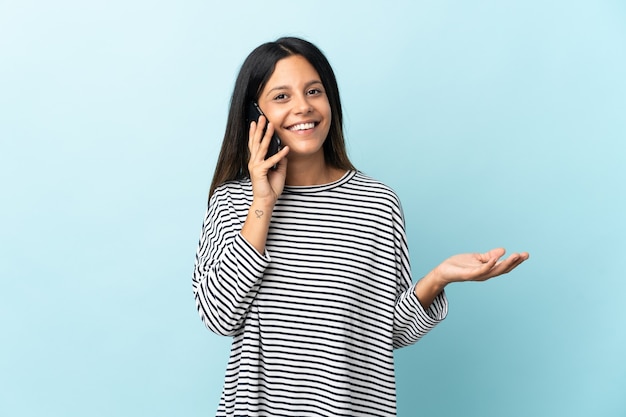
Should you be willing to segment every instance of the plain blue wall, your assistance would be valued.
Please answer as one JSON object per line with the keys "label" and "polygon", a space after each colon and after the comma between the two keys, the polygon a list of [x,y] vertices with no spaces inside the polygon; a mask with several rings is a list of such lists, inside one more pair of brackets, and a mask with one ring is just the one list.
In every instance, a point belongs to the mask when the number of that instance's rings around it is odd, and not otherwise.
{"label": "plain blue wall", "polygon": [[343,99],[351,158],[361,170],[388,183],[398,192],[404,205],[415,279],[451,254],[500,246],[531,252],[531,260],[511,275],[484,284],[468,283],[449,287],[450,317],[417,345],[397,351],[399,416],[612,416],[626,416],[626,281],[622,270],[625,259],[626,7],[624,1],[369,1],[267,2],[149,1],[0,1],[0,240],[0,416],[207,416],[215,412],[230,342],[205,330],[196,314],[191,288],[191,273],[212,171],[220,144],[234,77],[245,56],[257,45],[285,34],[306,37],[324,50],[336,70]]}

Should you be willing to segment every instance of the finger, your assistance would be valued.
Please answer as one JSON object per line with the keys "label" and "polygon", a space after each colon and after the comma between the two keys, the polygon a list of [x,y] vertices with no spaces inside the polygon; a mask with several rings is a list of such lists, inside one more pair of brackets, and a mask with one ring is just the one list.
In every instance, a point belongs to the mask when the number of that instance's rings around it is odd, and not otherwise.
{"label": "finger", "polygon": [[263,133],[267,120],[264,116],[260,116],[257,122],[253,121],[250,123],[249,134],[249,138],[248,147],[251,153],[255,153],[256,154],[263,139]]}
{"label": "finger", "polygon": [[281,149],[275,154],[266,160],[265,161],[271,166],[277,166],[277,170],[286,169],[286,163],[287,161],[285,157],[289,152],[289,148],[290,147],[286,146]]}
{"label": "finger", "polygon": [[274,132],[272,124],[268,122],[266,127],[264,123],[267,119],[261,116],[254,132],[253,132],[251,128],[249,140],[249,146],[251,154],[251,159],[256,163],[263,163],[264,160],[271,141],[271,138]]}
{"label": "finger", "polygon": [[486,255],[491,258],[493,258],[500,259],[506,252],[504,248],[496,248],[487,252]]}
{"label": "finger", "polygon": [[483,263],[487,262],[493,259],[498,260],[504,253],[504,249],[500,248],[496,248],[484,253],[476,253],[475,255],[478,260]]}
{"label": "finger", "polygon": [[[263,159],[267,153],[272,137],[274,133],[274,127],[271,122],[267,121],[265,128],[265,133],[261,135],[259,143],[259,152],[262,153]],[[260,129],[263,131],[263,128]]]}
{"label": "finger", "polygon": [[504,273],[507,273],[511,271],[517,267],[523,262],[528,259],[528,255],[527,253],[523,253],[521,254],[514,254],[517,255],[517,256],[506,269]]}
{"label": "finger", "polygon": [[258,123],[253,121],[250,123],[249,132],[248,148],[252,156],[255,152],[257,146],[255,146],[256,141],[255,140],[255,136],[258,130]]}
{"label": "finger", "polygon": [[269,127],[269,122],[265,116],[260,116],[257,122],[257,130],[255,133],[255,139],[257,142],[261,142],[263,140],[264,136],[264,130]]}
{"label": "finger", "polygon": [[476,267],[464,274],[461,279],[465,281],[482,281],[488,279],[491,272],[495,266],[498,258],[490,258],[480,259],[480,257],[487,254],[477,254],[478,258],[482,263],[482,265]]}
{"label": "finger", "polygon": [[489,274],[489,278],[495,277],[501,275],[508,273],[514,269],[526,259],[526,258],[517,253],[512,255],[504,261],[499,262]]}

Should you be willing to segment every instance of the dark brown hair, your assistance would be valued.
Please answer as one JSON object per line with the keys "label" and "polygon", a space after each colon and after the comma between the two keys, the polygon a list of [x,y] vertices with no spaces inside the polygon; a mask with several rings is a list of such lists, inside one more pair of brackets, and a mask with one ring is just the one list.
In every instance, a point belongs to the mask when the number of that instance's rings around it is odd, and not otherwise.
{"label": "dark brown hair", "polygon": [[250,101],[256,101],[272,74],[278,61],[292,55],[301,55],[314,67],[320,77],[329,101],[331,112],[331,126],[323,147],[326,164],[341,169],[355,169],[347,156],[343,132],[343,117],[336,77],[327,59],[317,47],[308,41],[292,37],[285,37],[263,44],[253,50],[243,63],[236,80],[231,100],[225,133],[210,189],[209,197],[218,186],[228,181],[249,178],[248,165],[249,156],[248,143],[249,125],[246,119],[246,111]]}

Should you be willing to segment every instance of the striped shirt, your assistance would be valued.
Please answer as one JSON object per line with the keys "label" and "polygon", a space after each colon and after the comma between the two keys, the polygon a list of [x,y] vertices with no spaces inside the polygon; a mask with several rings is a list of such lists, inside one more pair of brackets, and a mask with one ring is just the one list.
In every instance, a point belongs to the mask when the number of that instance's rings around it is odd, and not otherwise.
{"label": "striped shirt", "polygon": [[403,216],[398,198],[391,189],[357,171],[350,171],[339,180],[329,184],[312,186],[286,186],[274,209],[264,253],[259,253],[239,234],[252,201],[251,180],[232,181],[220,186],[211,197],[201,234],[193,277],[193,289],[199,314],[208,328],[217,334],[234,336],[217,416],[396,416],[396,400],[393,349],[413,344],[447,315],[447,302],[444,292],[439,295],[428,310],[423,309],[414,293]]}

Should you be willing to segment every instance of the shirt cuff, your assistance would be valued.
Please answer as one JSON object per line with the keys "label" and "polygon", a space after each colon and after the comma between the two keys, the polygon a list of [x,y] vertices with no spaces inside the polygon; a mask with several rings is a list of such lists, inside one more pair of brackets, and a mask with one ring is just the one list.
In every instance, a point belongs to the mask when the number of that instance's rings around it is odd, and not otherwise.
{"label": "shirt cuff", "polygon": [[409,298],[416,304],[415,307],[419,314],[423,317],[431,320],[433,324],[437,324],[446,318],[448,311],[448,301],[444,290],[441,291],[435,298],[428,309],[424,309],[415,292],[416,283],[410,289],[412,296]]}

